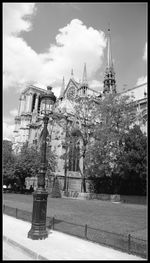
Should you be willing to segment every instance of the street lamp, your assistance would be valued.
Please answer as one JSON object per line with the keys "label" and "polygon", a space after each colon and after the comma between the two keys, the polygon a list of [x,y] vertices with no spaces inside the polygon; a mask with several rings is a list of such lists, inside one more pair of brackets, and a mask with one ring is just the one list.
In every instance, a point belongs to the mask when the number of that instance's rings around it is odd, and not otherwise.
{"label": "street lamp", "polygon": [[48,234],[46,228],[46,218],[47,204],[47,200],[48,194],[45,188],[45,176],[47,168],[46,153],[46,140],[48,133],[47,127],[49,118],[49,114],[53,114],[52,108],[56,100],[56,98],[54,94],[51,90],[52,88],[48,86],[47,89],[47,93],[40,96],[41,100],[41,114],[45,116],[43,117],[44,127],[41,133],[41,139],[42,143],[41,150],[41,161],[40,170],[38,176],[38,185],[36,190],[33,194],[33,202],[32,221],[32,225],[30,230],[28,233],[28,238],[35,240],[48,238]]}
{"label": "street lamp", "polygon": [[64,179],[64,183],[63,190],[65,193],[67,186],[67,169],[68,167],[67,162],[67,158],[68,144],[67,140],[68,136],[68,119],[69,117],[66,111],[65,112],[63,115],[65,118],[66,122],[65,137],[65,162],[64,169],[65,167],[64,172],[64,176],[65,174]]}

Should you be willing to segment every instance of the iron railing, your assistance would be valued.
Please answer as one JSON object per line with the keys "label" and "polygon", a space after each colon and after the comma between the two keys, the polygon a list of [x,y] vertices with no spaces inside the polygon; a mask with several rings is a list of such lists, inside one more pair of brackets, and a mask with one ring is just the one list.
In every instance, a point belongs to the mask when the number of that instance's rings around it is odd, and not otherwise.
{"label": "iron railing", "polygon": [[[53,217],[47,217],[46,222],[46,224],[48,228],[72,235],[98,243],[103,245],[108,246],[121,251],[140,256],[144,258],[147,258],[147,240],[137,238],[130,234],[126,235],[115,233],[110,232],[94,228],[86,224],[84,225],[77,224],[70,222],[68,222],[59,218]],[[32,212],[26,211],[16,208],[3,205],[3,212],[8,215],[12,216],[18,219],[24,220],[30,222],[32,221]]]}

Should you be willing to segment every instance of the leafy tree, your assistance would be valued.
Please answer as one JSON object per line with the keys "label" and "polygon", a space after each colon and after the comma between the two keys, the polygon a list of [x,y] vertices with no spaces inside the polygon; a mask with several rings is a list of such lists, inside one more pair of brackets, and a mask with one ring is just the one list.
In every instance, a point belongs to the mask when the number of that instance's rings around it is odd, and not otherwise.
{"label": "leafy tree", "polygon": [[139,195],[140,194],[144,195],[146,194],[147,176],[147,139],[146,135],[142,133],[139,126],[135,125],[134,127],[130,129],[128,133],[124,135],[124,150],[117,158],[116,164],[116,168],[114,171],[114,176],[119,175],[120,180],[119,185],[120,189],[120,193],[125,194],[135,194]]}
{"label": "leafy tree", "polygon": [[3,140],[3,163],[4,165],[10,161],[11,162],[12,161],[14,157],[12,151],[12,142],[7,140]]}
{"label": "leafy tree", "polygon": [[2,158],[3,172],[3,184],[7,185],[8,186],[10,184],[14,184],[12,183],[16,180],[13,177],[14,166],[15,160],[15,155],[13,154],[12,147],[12,142],[7,140],[3,140],[3,154]]}
{"label": "leafy tree", "polygon": [[[15,174],[18,179],[19,180],[21,185],[23,185],[26,177],[36,176],[38,173],[40,168],[41,162],[41,153],[40,148],[34,147],[35,146],[29,147],[25,143],[21,150],[21,152],[18,156],[17,161],[15,167]],[[47,158],[47,176],[50,176],[51,174],[55,169],[56,162],[54,153],[52,152],[50,147],[47,147],[46,150],[47,150],[46,154]],[[24,164],[23,166],[21,165]]]}
{"label": "leafy tree", "polygon": [[80,160],[82,157],[83,169],[79,166],[79,170],[81,174],[82,180],[82,191],[85,192],[87,191],[86,186],[86,180],[87,176],[86,167],[86,156],[88,152],[88,149],[91,143],[91,139],[93,135],[95,124],[97,119],[97,115],[95,113],[95,106],[96,102],[94,97],[90,97],[86,95],[82,96],[80,96],[76,97],[75,112],[74,120],[72,124],[72,131],[71,135],[75,138],[75,140],[79,139],[80,143],[80,152],[79,156]]}
{"label": "leafy tree", "polygon": [[[25,178],[28,177],[36,176],[38,174],[41,162],[41,154],[40,149],[39,149],[35,147],[34,146],[30,147],[25,143],[22,148],[20,153],[16,155],[9,156],[8,151],[4,150],[7,154],[7,159],[5,155],[4,158],[6,165],[5,163],[5,168],[3,172],[4,176],[4,181],[15,183],[16,183],[21,187],[23,187],[25,182]],[[47,146],[47,176],[50,176],[52,171],[56,170],[55,169],[56,162],[54,153],[51,152],[51,148]],[[7,161],[6,163],[6,159],[11,160],[9,159],[13,160],[13,162]]]}
{"label": "leafy tree", "polygon": [[[86,182],[85,184],[86,176],[86,168],[85,159],[88,147],[89,143],[90,145],[91,136],[93,132],[94,117],[93,112],[94,99],[92,97],[84,96],[76,97],[76,99],[74,105],[74,110],[73,114],[66,114],[65,118],[67,122],[63,123],[59,122],[59,125],[61,125],[63,129],[63,130],[66,135],[63,142],[63,146],[65,150],[64,154],[60,157],[65,160],[65,173],[66,175],[66,171],[69,166],[69,161],[71,153],[73,154],[74,158],[75,159],[76,159],[77,170],[80,172],[82,180],[81,191],[86,192]],[[80,167],[80,163],[79,161],[82,157],[83,169]],[[72,166],[74,166],[75,165],[73,161]]]}
{"label": "leafy tree", "polygon": [[15,166],[14,175],[16,179],[18,184],[21,186],[23,186],[25,182],[25,178],[28,177],[35,176],[38,172],[40,165],[40,153],[33,147],[30,148],[26,145],[28,144],[24,144],[22,148],[20,153],[18,154],[16,159]]}
{"label": "leafy tree", "polygon": [[[91,178],[100,177],[107,179],[104,177],[111,177],[114,169],[115,169],[116,165],[117,156],[123,152],[124,146],[123,137],[129,130],[135,118],[134,104],[131,99],[127,96],[120,96],[116,94],[107,94],[103,97],[95,104],[94,114],[95,118],[97,115],[97,121],[94,127],[93,137],[94,137],[93,143],[89,146],[87,155],[86,160],[87,173]],[[109,189],[112,189],[112,180],[109,180],[110,184]],[[118,190],[116,185],[116,189],[112,190],[116,193]]]}

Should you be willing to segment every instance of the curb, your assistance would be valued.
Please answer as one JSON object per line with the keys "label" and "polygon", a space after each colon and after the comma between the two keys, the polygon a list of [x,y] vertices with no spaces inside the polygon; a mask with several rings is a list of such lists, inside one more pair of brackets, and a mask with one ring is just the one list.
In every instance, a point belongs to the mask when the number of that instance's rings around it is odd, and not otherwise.
{"label": "curb", "polygon": [[32,257],[33,259],[38,260],[48,260],[48,259],[35,252],[34,252],[31,250],[22,245],[11,239],[5,236],[3,236],[3,240],[12,245],[18,248],[19,248],[24,252]]}

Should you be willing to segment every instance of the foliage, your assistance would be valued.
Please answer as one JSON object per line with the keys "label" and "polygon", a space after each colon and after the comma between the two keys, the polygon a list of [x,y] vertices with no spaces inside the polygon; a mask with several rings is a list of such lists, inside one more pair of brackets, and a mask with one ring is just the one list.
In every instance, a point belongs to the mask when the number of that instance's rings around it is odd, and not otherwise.
{"label": "foliage", "polygon": [[61,194],[59,184],[58,178],[56,177],[55,176],[52,190],[51,197],[54,198],[61,198]]}
{"label": "foliage", "polygon": [[15,164],[15,168],[14,175],[16,178],[19,185],[23,186],[25,182],[25,178],[28,177],[35,176],[38,172],[38,171],[40,164],[40,155],[38,151],[34,147],[28,148],[27,144],[24,144],[22,148],[20,153],[17,156]]}
{"label": "foliage", "polygon": [[[97,116],[97,121],[94,126],[94,130],[93,135],[94,139],[95,139],[89,148],[87,159],[87,165],[92,162],[92,168],[94,164],[96,174],[99,168],[98,174],[102,174],[102,170],[106,175],[111,171],[113,166],[115,165],[116,157],[118,153],[122,151],[123,144],[122,143],[122,138],[125,133],[129,130],[129,128],[133,121],[135,114],[132,109],[134,104],[128,103],[129,97],[125,96],[121,97],[115,94],[107,94],[106,96],[99,100],[95,107],[95,116]],[[89,165],[87,168],[89,169]]]}
{"label": "foliage", "polygon": [[[23,187],[25,182],[25,178],[28,177],[36,176],[38,173],[40,166],[41,154],[39,150],[35,147],[34,146],[28,147],[29,146],[25,143],[22,148],[20,153],[17,155],[12,155],[15,157],[13,163],[7,162],[7,174],[5,168],[4,175],[5,180],[9,180],[12,184],[15,182],[22,187]],[[55,160],[55,156],[51,151],[51,150],[48,146],[47,149],[47,175],[50,175],[53,170],[54,172],[56,162]]]}
{"label": "foliage", "polygon": [[[80,172],[82,179],[82,186],[81,188],[83,192],[86,192],[86,187],[85,180],[86,176],[85,171],[85,158],[87,151],[88,145],[90,142],[90,137],[93,131],[94,116],[92,114],[94,102],[93,98],[91,98],[87,96],[82,96],[76,98],[74,106],[74,114],[70,114],[66,113],[65,117],[66,121],[60,121],[59,124],[63,129],[65,135],[66,135],[64,139],[62,144],[65,151],[62,155],[61,158],[65,160],[65,164],[64,166],[65,170],[65,174],[66,174],[66,170],[70,167],[68,166],[73,166],[74,168],[74,161],[76,164],[76,171]],[[72,164],[69,162],[71,153],[74,157],[74,160]],[[79,161],[82,157],[83,169],[80,167],[80,163]]]}
{"label": "foliage", "polygon": [[[101,116],[95,126],[95,130],[93,135],[95,139],[88,149],[88,152],[86,156],[86,171],[90,179],[92,179],[90,188],[94,189],[95,192],[100,192],[106,190],[106,186],[102,191],[102,186],[107,181],[106,177],[110,177],[107,193],[111,191],[114,193],[123,193],[127,192],[138,193],[142,192],[139,186],[143,184],[146,185],[146,172],[145,168],[146,148],[146,139],[138,126],[132,128],[135,117],[134,103],[126,96],[119,97],[118,95],[108,94],[101,100],[97,104],[95,108],[95,116]],[[129,191],[125,190],[125,181],[132,185]],[[140,176],[143,181],[140,181]],[[135,190],[137,186],[137,191]]]}
{"label": "foliage", "polygon": [[[115,164],[110,170],[107,177],[106,171],[108,171],[107,167],[104,161],[104,150],[103,153],[97,148],[92,152],[94,160],[93,164],[91,164],[90,169],[90,177],[91,181],[90,190],[97,193],[116,193],[128,195],[146,195],[147,175],[147,139],[145,135],[141,131],[139,126],[135,125],[133,128],[129,129],[128,133],[125,133],[122,139],[124,143],[121,151],[116,155],[115,160]],[[110,167],[108,162],[107,165]]]}
{"label": "foliage", "polygon": [[77,134],[78,135],[71,135],[78,137],[80,141],[80,160],[82,157],[83,169],[80,168],[80,171],[82,179],[82,191],[85,192],[87,191],[86,186],[85,180],[87,176],[86,169],[86,156],[88,152],[88,149],[91,143],[91,138],[93,135],[94,130],[97,117],[95,113],[95,99],[91,96],[92,97],[84,96],[80,96],[76,98],[75,112],[75,116],[73,124],[73,132]]}
{"label": "foliage", "polygon": [[3,140],[3,163],[4,165],[8,163],[8,162],[12,162],[14,158],[12,151],[12,142],[7,140]]}
{"label": "foliage", "polygon": [[116,164],[117,163],[116,167],[114,171],[114,175],[120,175],[120,192],[124,194],[146,194],[147,176],[147,139],[146,135],[143,134],[139,126],[135,125],[132,129],[130,129],[128,133],[124,135],[124,151],[117,158]]}
{"label": "foliage", "polygon": [[3,156],[2,160],[3,172],[3,184],[7,185],[7,187],[10,183],[11,184],[12,180],[14,183],[15,179],[13,176],[15,160],[16,160],[15,156],[12,151],[12,142],[5,140],[3,140]]}

